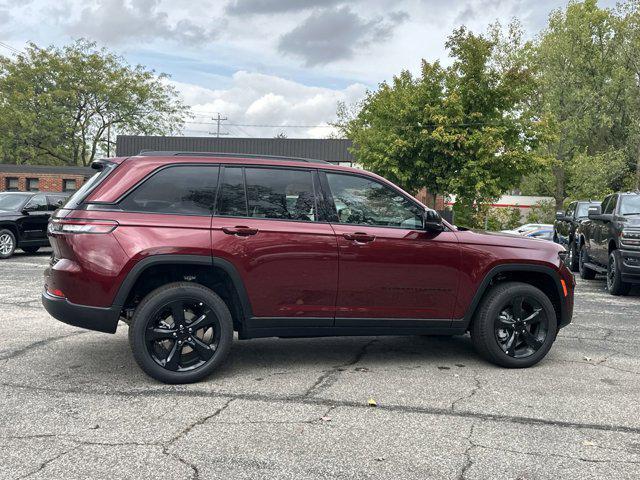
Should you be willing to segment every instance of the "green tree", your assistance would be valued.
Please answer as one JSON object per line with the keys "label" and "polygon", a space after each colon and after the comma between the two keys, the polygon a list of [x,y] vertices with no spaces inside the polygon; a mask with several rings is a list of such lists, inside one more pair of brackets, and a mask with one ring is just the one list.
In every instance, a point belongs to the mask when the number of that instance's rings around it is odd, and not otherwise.
{"label": "green tree", "polygon": [[445,69],[438,62],[430,63],[423,60],[421,74],[416,77],[404,70],[389,83],[383,82],[375,92],[370,92],[352,115],[344,106],[338,113],[338,125],[345,136],[354,142],[353,153],[356,161],[368,169],[385,176],[413,194],[425,186],[431,193],[457,194],[456,217],[463,224],[476,225],[483,207],[517,184],[524,173],[536,168],[538,160],[533,149],[539,141],[544,126],[529,108],[529,98],[534,89],[534,78],[528,66],[530,47],[522,42],[519,26],[513,24],[505,35],[497,25],[484,35],[473,34],[463,27],[455,31],[446,42],[454,63]]}
{"label": "green tree", "polygon": [[165,81],[166,75],[157,75],[141,66],[129,66],[123,59],[104,49],[98,49],[95,44],[84,40],[80,40],[63,48],[40,48],[31,43],[23,53],[14,58],[0,57],[0,146],[3,161],[9,163],[29,163],[87,165],[99,154],[113,151],[114,140],[117,133],[165,135],[180,130],[189,110],[178,98],[176,90]]}
{"label": "green tree", "polygon": [[[533,108],[548,120],[556,133],[540,147],[540,153],[548,159],[548,170],[542,177],[551,183],[551,188],[540,188],[537,194],[551,192],[555,198],[556,208],[561,209],[566,196],[580,197],[586,193],[584,186],[598,182],[588,191],[598,197],[621,183],[615,181],[618,176],[603,177],[597,166],[604,160],[619,159],[625,151],[628,156],[628,142],[631,132],[631,100],[638,97],[638,89],[632,94],[631,84],[637,84],[637,75],[629,70],[630,61],[623,56],[625,43],[624,18],[609,9],[598,8],[596,0],[587,0],[583,2],[571,1],[565,10],[557,10],[551,14],[547,28],[542,32],[536,45],[535,70],[539,72],[537,80],[538,92],[534,97],[537,101]],[[616,166],[623,177],[629,174],[628,162],[617,162]],[[529,177],[534,182],[542,178]],[[633,58],[637,57],[637,46]]]}

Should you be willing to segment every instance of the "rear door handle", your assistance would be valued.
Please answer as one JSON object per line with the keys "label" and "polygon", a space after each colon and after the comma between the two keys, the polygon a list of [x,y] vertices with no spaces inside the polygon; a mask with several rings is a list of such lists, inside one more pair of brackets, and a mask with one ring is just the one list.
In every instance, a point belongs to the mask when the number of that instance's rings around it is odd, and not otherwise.
{"label": "rear door handle", "polygon": [[351,234],[349,233],[343,233],[343,237],[348,240],[354,241],[358,243],[368,243],[374,241],[376,237],[372,235],[361,232],[356,232]]}
{"label": "rear door handle", "polygon": [[226,234],[231,235],[243,236],[247,236],[256,235],[260,231],[256,228],[253,228],[245,226],[237,226],[233,227],[222,227],[222,231]]}

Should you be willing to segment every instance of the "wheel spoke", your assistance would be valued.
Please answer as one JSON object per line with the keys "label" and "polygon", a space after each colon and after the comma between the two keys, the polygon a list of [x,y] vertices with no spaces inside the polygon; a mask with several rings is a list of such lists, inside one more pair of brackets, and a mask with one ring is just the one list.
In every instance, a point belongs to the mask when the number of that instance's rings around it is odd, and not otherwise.
{"label": "wheel spoke", "polygon": [[184,323],[185,319],[184,312],[184,305],[182,301],[176,301],[170,304],[171,309],[173,321],[176,326]]}
{"label": "wheel spoke", "polygon": [[514,331],[512,331],[510,336],[507,340],[504,346],[505,346],[505,353],[506,353],[511,356],[514,356],[515,352],[515,348],[517,341],[517,333]]}
{"label": "wheel spoke", "polygon": [[196,337],[192,337],[190,341],[186,343],[193,348],[198,355],[203,361],[207,361],[214,355],[215,349],[211,346],[206,344]]}
{"label": "wheel spoke", "polygon": [[176,330],[172,329],[156,328],[152,328],[147,331],[147,337],[150,341],[154,341],[168,339],[173,337]]}
{"label": "wheel spoke", "polygon": [[512,302],[513,313],[514,317],[517,321],[522,319],[524,314],[523,310],[523,306],[524,298],[522,297],[515,297]]}
{"label": "wheel spoke", "polygon": [[213,313],[210,309],[206,309],[204,313],[197,318],[190,324],[188,325],[194,332],[199,329],[206,327],[214,323],[216,319],[213,314]]}
{"label": "wheel spoke", "polygon": [[540,322],[541,318],[539,315],[542,310],[541,308],[536,308],[533,313],[524,319],[523,318],[523,323],[526,324],[535,324]]}
{"label": "wheel spoke", "polygon": [[542,346],[543,342],[539,340],[527,330],[525,330],[522,334],[523,339],[526,344],[530,347],[537,351],[541,346]]}
{"label": "wheel spoke", "polygon": [[173,346],[166,358],[164,367],[169,370],[176,371],[179,367],[180,358],[182,349],[181,345],[179,346],[177,341],[174,341]]}

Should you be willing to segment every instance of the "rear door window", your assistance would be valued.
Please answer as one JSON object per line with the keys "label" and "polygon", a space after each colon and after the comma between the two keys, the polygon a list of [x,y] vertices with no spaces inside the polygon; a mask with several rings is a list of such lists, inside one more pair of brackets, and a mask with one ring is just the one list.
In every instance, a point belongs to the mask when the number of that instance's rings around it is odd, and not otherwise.
{"label": "rear door window", "polygon": [[217,187],[219,166],[206,166],[184,165],[165,168],[154,174],[137,187],[120,202],[120,207],[124,210],[128,211],[170,214],[193,215],[210,215],[214,205]]}
{"label": "rear door window", "polygon": [[312,172],[307,170],[256,168],[245,168],[246,186],[249,217],[302,221],[317,221],[317,209],[313,183]]}

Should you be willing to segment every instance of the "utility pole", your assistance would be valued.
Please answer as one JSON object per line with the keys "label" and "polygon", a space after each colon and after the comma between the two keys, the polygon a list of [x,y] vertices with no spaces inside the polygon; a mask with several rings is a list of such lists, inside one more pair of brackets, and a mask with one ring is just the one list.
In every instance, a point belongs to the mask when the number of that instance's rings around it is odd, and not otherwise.
{"label": "utility pole", "polygon": [[224,120],[225,121],[229,119],[226,117],[222,117],[220,113],[219,114],[218,112],[217,117],[215,117],[211,119],[217,123],[217,128],[216,132],[209,132],[210,135],[215,135],[217,139],[218,138],[222,135],[227,135],[230,133],[226,132],[221,132],[221,124]]}

